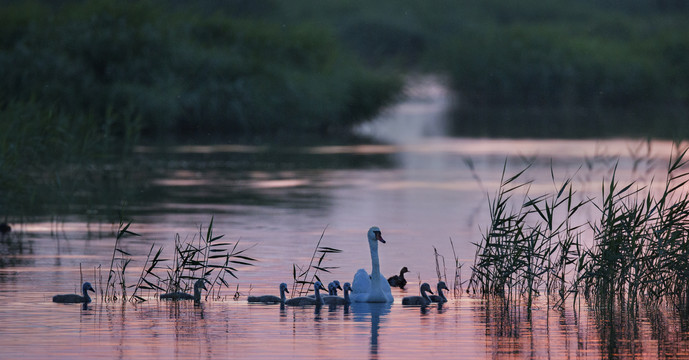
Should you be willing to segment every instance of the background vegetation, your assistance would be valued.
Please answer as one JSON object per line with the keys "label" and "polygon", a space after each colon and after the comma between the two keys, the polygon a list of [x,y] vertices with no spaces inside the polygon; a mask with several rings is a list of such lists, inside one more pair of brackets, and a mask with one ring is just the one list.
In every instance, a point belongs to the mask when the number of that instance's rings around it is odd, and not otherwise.
{"label": "background vegetation", "polygon": [[689,5],[680,0],[552,0],[420,1],[408,0],[384,1],[239,0],[187,2],[172,0],[116,1],[16,1],[0,1],[0,175],[0,187],[21,193],[21,185],[39,180],[59,183],[60,173],[77,164],[104,164],[107,159],[124,155],[143,139],[199,137],[224,141],[241,137],[266,142],[287,134],[316,134],[319,138],[340,137],[354,125],[370,118],[401,93],[404,73],[443,73],[459,97],[452,131],[459,136],[594,137],[617,136],[679,138],[688,136],[689,72]]}

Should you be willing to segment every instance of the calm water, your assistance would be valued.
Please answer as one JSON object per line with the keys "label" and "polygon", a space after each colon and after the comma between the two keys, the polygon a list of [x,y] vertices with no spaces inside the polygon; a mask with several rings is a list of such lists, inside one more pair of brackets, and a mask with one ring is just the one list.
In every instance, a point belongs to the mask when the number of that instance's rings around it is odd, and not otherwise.
{"label": "calm water", "polygon": [[[76,190],[58,219],[38,215],[20,225],[14,224],[15,231],[0,243],[0,358],[316,358],[583,358],[620,357],[672,358],[689,356],[688,326],[667,313],[644,316],[632,324],[597,321],[585,306],[557,311],[540,302],[530,312],[518,307],[508,309],[464,294],[439,307],[402,307],[401,297],[417,294],[419,282],[437,282],[434,246],[445,259],[441,272],[454,273],[451,240],[463,265],[462,280],[468,279],[474,252],[488,221],[487,195],[496,192],[505,161],[510,175],[532,163],[525,179],[532,180],[531,194],[552,192],[551,165],[557,180],[573,177],[581,198],[599,196],[601,182],[609,178],[616,161],[622,178],[646,181],[661,174],[673,145],[664,142],[642,143],[626,140],[497,140],[443,137],[448,97],[443,88],[432,82],[421,83],[410,91],[410,99],[384,113],[374,122],[358,130],[376,140],[367,143],[272,147],[229,145],[195,145],[166,148],[141,146],[137,151],[137,166],[95,192]],[[259,260],[254,267],[238,265],[237,280],[200,306],[156,301],[153,294],[141,294],[151,300],[140,304],[103,302],[98,287],[110,264],[114,242],[113,214],[121,207],[133,219],[132,230],[142,235],[123,239],[122,247],[134,257],[126,274],[131,285],[138,277],[152,243],[163,247],[166,258],[172,256],[176,233],[183,240],[195,239],[214,216],[214,230]],[[325,265],[334,268],[322,280],[350,281],[358,268],[371,268],[365,232],[372,225],[380,226],[388,243],[380,247],[381,269],[385,276],[396,274],[403,265],[409,267],[407,290],[393,290],[395,303],[385,306],[356,304],[349,307],[297,308],[248,304],[245,300],[248,294],[276,294],[279,282],[291,284],[293,264],[306,266],[323,231],[322,245],[342,249],[343,253],[327,255]],[[97,285],[98,295],[88,308],[51,303],[52,294],[75,292],[80,283],[80,267],[85,279]],[[233,300],[236,289],[242,296]]]}

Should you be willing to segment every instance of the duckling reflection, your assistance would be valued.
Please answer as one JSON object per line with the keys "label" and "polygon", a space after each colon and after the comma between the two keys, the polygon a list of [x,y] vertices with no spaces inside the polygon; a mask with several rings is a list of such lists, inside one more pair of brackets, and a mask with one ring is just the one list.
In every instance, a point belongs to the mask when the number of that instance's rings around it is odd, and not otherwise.
{"label": "duckling reflection", "polygon": [[385,315],[389,314],[391,309],[392,303],[355,303],[350,304],[352,312],[354,315],[354,321],[359,322],[363,322],[370,321],[370,358],[377,358],[379,346],[378,340],[381,320],[385,320]]}

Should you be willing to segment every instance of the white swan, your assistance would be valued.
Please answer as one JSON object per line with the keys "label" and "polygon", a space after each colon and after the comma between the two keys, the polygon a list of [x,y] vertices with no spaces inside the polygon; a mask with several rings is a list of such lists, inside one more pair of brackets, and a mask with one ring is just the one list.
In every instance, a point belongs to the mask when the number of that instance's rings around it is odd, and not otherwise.
{"label": "white swan", "polygon": [[208,290],[205,286],[205,279],[200,279],[195,282],[194,287],[194,296],[187,293],[181,292],[176,292],[168,293],[160,295],[160,299],[165,300],[194,300],[195,303],[200,303],[201,297],[201,289]]}
{"label": "white swan", "polygon": [[344,305],[352,303],[349,294],[352,288],[350,283],[346,282],[343,287],[344,297],[340,297],[336,295],[328,295],[322,297],[324,304],[331,305]]}
{"label": "white swan", "polygon": [[280,296],[271,295],[255,296],[249,296],[247,301],[252,303],[256,303],[261,302],[259,303],[274,304],[279,303],[281,304],[285,302],[286,298],[285,293],[289,293],[286,282],[279,285]]}
{"label": "white swan", "polygon": [[446,285],[444,281],[440,281],[437,285],[437,295],[432,295],[428,298],[433,302],[443,303],[448,301],[442,290],[445,290],[449,291],[449,289]]}
{"label": "white swan", "polygon": [[91,299],[87,291],[91,291],[95,293],[95,291],[89,282],[84,282],[82,286],[82,292],[83,296],[75,294],[69,294],[57,295],[53,296],[52,301],[58,303],[82,303],[86,304],[91,302]]}
{"label": "white swan", "polygon": [[380,229],[374,226],[370,228],[367,234],[371,257],[372,269],[370,276],[364,269],[359,269],[353,277],[351,299],[354,302],[366,302],[385,303],[394,301],[390,286],[385,278],[380,272],[380,265],[378,253],[378,242],[386,243],[382,237]]}
{"label": "white swan", "polygon": [[432,302],[426,292],[433,294],[430,287],[429,283],[423,283],[420,288],[421,296],[410,296],[402,298],[402,305],[417,305],[426,306]]}
{"label": "white swan", "polygon": [[321,296],[319,290],[326,290],[318,280],[314,284],[315,298],[307,297],[298,297],[287,300],[285,302],[286,305],[294,306],[317,305],[319,306],[323,304],[323,301]]}

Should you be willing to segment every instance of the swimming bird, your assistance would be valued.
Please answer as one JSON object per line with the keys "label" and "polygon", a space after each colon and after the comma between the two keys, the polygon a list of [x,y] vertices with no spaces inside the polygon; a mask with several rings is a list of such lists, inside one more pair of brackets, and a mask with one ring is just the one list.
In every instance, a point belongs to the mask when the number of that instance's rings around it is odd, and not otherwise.
{"label": "swimming bird", "polygon": [[433,294],[430,287],[429,283],[423,283],[420,288],[421,296],[410,296],[402,298],[402,305],[418,305],[425,306],[430,305],[431,301],[426,292]]}
{"label": "swimming bird", "polygon": [[349,294],[352,288],[349,282],[346,282],[343,287],[344,297],[340,297],[335,295],[328,295],[322,297],[324,304],[331,305],[343,305],[352,303]]}
{"label": "swimming bird", "polygon": [[395,287],[400,287],[402,290],[407,283],[407,281],[404,277],[404,273],[409,272],[409,271],[405,265],[400,271],[399,275],[394,275],[387,279],[388,282],[390,286]]}
{"label": "swimming bird", "polygon": [[390,286],[383,275],[380,272],[380,263],[378,253],[378,242],[385,243],[379,228],[374,226],[370,228],[367,234],[371,257],[372,269],[370,276],[364,269],[359,269],[353,277],[351,299],[354,302],[373,302],[382,303],[394,301]]}
{"label": "swimming bird", "polygon": [[0,235],[5,235],[11,232],[11,226],[5,222],[1,223],[0,224]]}
{"label": "swimming bird", "polygon": [[289,293],[286,283],[281,283],[279,286],[280,297],[272,295],[254,296],[249,296],[247,301],[253,303],[259,303],[257,302],[269,304],[284,303],[286,299],[285,293]]}
{"label": "swimming bird", "polygon": [[160,299],[175,300],[193,300],[197,303],[200,303],[201,293],[201,289],[206,290],[205,283],[205,279],[200,279],[195,282],[194,287],[194,296],[187,293],[181,292],[176,292],[168,293],[160,295]]}
{"label": "swimming bird", "polygon": [[341,286],[339,281],[337,280],[335,280],[328,284],[329,295],[333,295],[335,296],[337,295],[337,291],[338,289],[342,290],[343,289]]}
{"label": "swimming bird", "polygon": [[444,281],[440,281],[437,285],[437,295],[432,295],[429,297],[433,303],[434,302],[443,303],[448,301],[444,294],[442,290],[446,290],[449,291],[449,289],[446,285]]}
{"label": "swimming bird", "polygon": [[95,294],[95,291],[89,282],[84,282],[82,286],[82,296],[75,294],[69,294],[57,295],[53,296],[52,301],[58,303],[90,303],[91,299],[87,291],[93,291]]}
{"label": "swimming bird", "polygon": [[[338,289],[342,290],[342,286],[341,288],[340,283],[338,280],[334,280],[328,284],[328,295],[337,295],[337,289]],[[315,298],[315,294],[311,294],[313,295],[308,295],[308,297]]]}
{"label": "swimming bird", "polygon": [[314,284],[315,297],[309,297],[305,296],[303,297],[298,297],[286,300],[285,303],[287,305],[294,306],[317,305],[323,305],[323,301],[321,296],[319,290],[326,290],[318,280]]}

